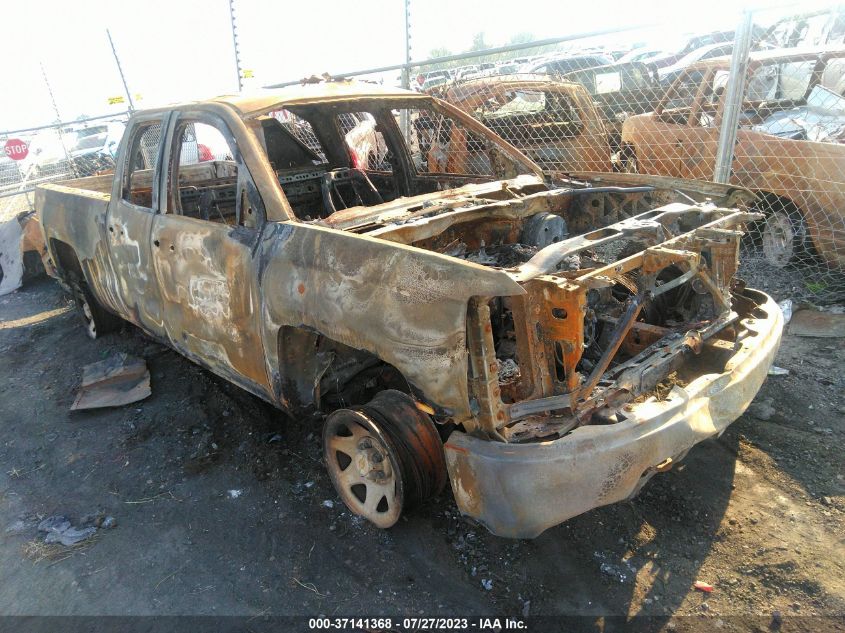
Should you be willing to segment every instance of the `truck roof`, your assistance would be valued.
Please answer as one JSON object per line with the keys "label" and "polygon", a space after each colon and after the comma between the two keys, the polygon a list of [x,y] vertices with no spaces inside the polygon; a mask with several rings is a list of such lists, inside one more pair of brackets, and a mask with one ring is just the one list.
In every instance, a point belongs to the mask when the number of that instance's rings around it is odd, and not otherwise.
{"label": "truck roof", "polygon": [[226,104],[237,110],[241,118],[248,119],[273,110],[295,105],[306,105],[339,101],[375,99],[389,99],[431,101],[431,96],[413,91],[350,80],[323,81],[271,89],[261,90],[231,95],[221,95],[209,99],[169,104],[164,106],[138,111],[140,112],[167,111],[201,103],[219,103]]}
{"label": "truck roof", "polygon": [[372,98],[418,99],[423,101],[431,99],[428,95],[417,93],[409,90],[350,80],[324,81],[234,95],[225,95],[213,98],[211,101],[226,103],[237,109],[244,118],[249,118],[278,107]]}

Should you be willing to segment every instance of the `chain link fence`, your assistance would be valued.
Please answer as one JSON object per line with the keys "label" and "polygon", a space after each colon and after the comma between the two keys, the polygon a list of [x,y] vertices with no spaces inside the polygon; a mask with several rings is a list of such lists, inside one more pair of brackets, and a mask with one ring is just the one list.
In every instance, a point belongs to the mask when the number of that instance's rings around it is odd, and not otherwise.
{"label": "chain link fence", "polygon": [[43,239],[34,216],[34,190],[37,185],[108,173],[114,170],[114,159],[127,119],[127,113],[31,128],[0,132],[0,296],[17,288],[27,277],[41,271],[41,252],[43,248]]}
{"label": "chain link fence", "polygon": [[[734,32],[711,33],[709,40],[698,38],[683,49],[637,58],[636,50],[621,55],[610,47],[598,48],[591,42],[574,42],[530,55],[511,53],[492,60],[482,55],[441,65],[415,68],[412,74],[419,88],[466,110],[547,169],[554,172],[615,171],[662,175],[685,179],[714,180],[726,112],[729,85],[736,81],[738,115],[728,182],[752,190],[758,197],[754,207],[764,218],[750,225],[742,246],[742,277],[781,299],[826,303],[845,300],[845,61],[845,12],[830,11],[772,21],[770,29],[753,28],[749,55],[741,60],[733,60]],[[731,69],[737,66],[743,70],[735,77]]]}
{"label": "chain link fence", "polygon": [[[845,299],[845,22],[842,8],[802,14],[799,9],[787,18],[756,10],[749,54],[733,65],[734,29],[690,36],[679,44],[645,45],[646,33],[630,29],[536,42],[345,74],[363,80],[389,85],[409,81],[411,89],[436,95],[470,113],[551,172],[624,171],[705,180],[718,179],[720,157],[729,149],[721,136],[732,140],[732,160],[725,181],[754,191],[762,220],[751,225],[743,243],[741,272],[749,282],[779,297],[823,303]],[[109,172],[126,120],[125,115],[109,116],[0,134],[0,218],[6,219],[32,210],[32,191],[37,184]],[[340,122],[360,165],[382,165],[384,146],[374,122],[361,114]],[[442,143],[433,115],[413,112],[402,128],[419,147]],[[279,113],[285,124],[301,129],[289,113]],[[726,103],[731,85],[739,90],[736,102]],[[457,138],[451,133],[449,142],[474,143],[473,138]],[[464,165],[465,169],[484,170],[484,165]],[[202,138],[195,145],[202,152]]]}
{"label": "chain link fence", "polygon": [[128,114],[122,113],[33,128],[0,132],[0,198],[0,220],[7,220],[11,217],[32,210],[33,197],[32,193],[37,185],[106,173],[114,169],[114,157],[125,127]]}

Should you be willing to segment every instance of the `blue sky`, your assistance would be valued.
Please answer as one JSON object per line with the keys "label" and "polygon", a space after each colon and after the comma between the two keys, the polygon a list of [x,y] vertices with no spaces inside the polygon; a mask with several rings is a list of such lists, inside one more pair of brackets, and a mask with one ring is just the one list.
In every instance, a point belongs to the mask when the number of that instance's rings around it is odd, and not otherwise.
{"label": "blue sky", "polygon": [[[3,3],[5,52],[0,63],[0,131],[48,123],[56,118],[41,71],[42,64],[52,87],[61,118],[106,114],[121,107],[108,105],[108,98],[123,93],[105,31],[110,28],[131,90],[141,95],[140,107],[234,92],[237,88],[227,0],[148,0],[144,3],[106,2],[99,0],[38,0]],[[247,81],[247,89],[309,75],[398,63],[404,60],[403,0],[322,0],[318,2],[235,0],[243,67],[254,71],[255,78]],[[687,31],[731,27],[738,21],[743,2],[721,0],[669,3],[652,1],[605,0],[596,11],[587,10],[596,5],[548,0],[487,0],[483,3],[455,0],[411,0],[412,57],[425,59],[433,48],[444,47],[457,53],[469,47],[476,32],[483,32],[489,45],[502,45],[519,32],[543,38],[659,21],[661,29],[619,37],[657,40],[669,45],[672,37]],[[804,10],[823,3],[802,3],[760,13],[759,22],[771,21],[776,14]],[[754,0],[754,6],[770,6],[770,1]]]}

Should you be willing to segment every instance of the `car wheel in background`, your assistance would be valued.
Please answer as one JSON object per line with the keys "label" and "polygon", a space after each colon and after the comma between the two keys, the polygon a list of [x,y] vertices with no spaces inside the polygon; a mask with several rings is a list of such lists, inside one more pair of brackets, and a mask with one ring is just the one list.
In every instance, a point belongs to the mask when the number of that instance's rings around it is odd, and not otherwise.
{"label": "car wheel in background", "polygon": [[762,248],[766,261],[774,267],[783,268],[792,263],[796,263],[809,256],[810,248],[808,232],[805,220],[798,209],[787,205],[780,205],[780,207],[770,211],[763,223],[762,232]]}

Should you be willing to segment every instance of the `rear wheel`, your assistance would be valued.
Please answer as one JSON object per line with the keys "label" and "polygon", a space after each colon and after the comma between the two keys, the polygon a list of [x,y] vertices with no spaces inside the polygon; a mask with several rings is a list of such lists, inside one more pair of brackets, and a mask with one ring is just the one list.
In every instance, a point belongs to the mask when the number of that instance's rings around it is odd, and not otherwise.
{"label": "rear wheel", "polygon": [[810,253],[808,233],[806,223],[800,212],[796,208],[785,205],[771,211],[765,220],[762,230],[762,246],[764,255],[768,263],[775,267],[783,268],[792,263],[796,263]]}
{"label": "rear wheel", "polygon": [[446,483],[446,472],[441,441],[436,428],[429,416],[419,410],[411,397],[399,391],[387,390],[379,393],[367,405],[348,409],[338,409],[328,416],[323,433],[323,446],[326,465],[335,488],[350,511],[365,518],[380,528],[388,528],[396,523],[404,510],[440,492]]}
{"label": "rear wheel", "polygon": [[72,286],[75,304],[84,324],[85,330],[89,338],[96,339],[103,335],[118,330],[122,323],[120,318],[106,311],[96,300],[84,282],[74,282]]}

